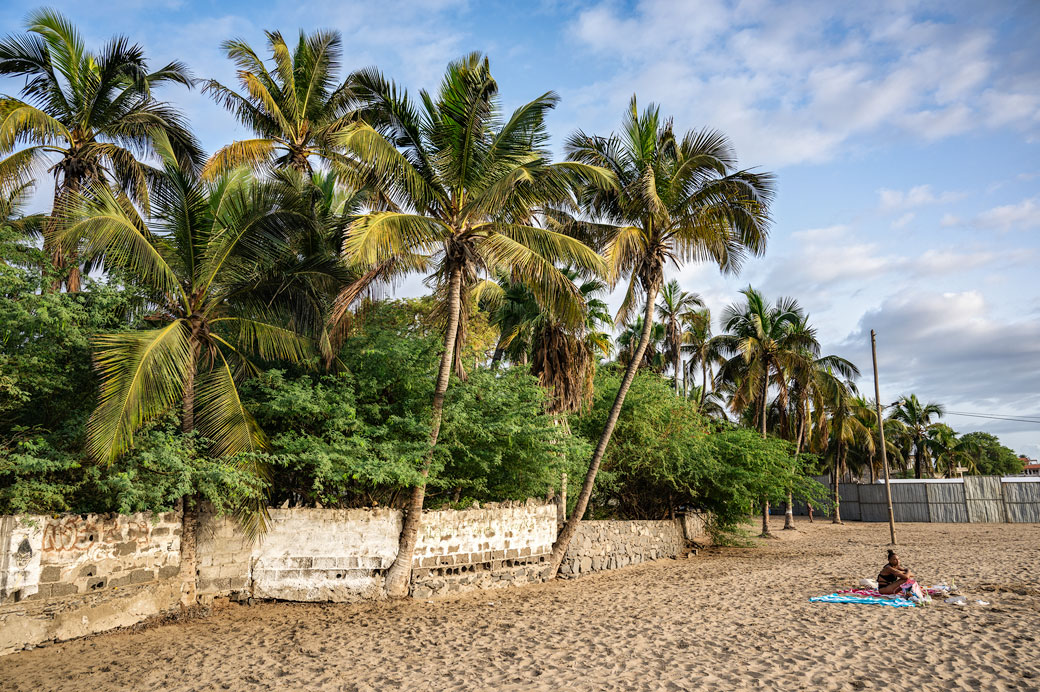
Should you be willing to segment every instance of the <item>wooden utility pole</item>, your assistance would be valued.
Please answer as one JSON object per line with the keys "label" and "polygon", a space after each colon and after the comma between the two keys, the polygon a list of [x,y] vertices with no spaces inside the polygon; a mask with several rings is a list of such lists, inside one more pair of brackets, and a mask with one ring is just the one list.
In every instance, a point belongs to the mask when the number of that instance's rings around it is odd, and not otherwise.
{"label": "wooden utility pole", "polygon": [[882,407],[880,401],[876,345],[876,333],[872,328],[871,333],[871,342],[874,378],[876,406],[882,459],[883,465],[890,530],[891,545],[896,545],[895,525],[889,471],[883,425]]}

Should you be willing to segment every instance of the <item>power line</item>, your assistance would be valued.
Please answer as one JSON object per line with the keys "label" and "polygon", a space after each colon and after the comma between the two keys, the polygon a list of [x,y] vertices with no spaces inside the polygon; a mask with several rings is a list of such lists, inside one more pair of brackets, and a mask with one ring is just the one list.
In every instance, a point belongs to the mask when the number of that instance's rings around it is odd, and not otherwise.
{"label": "power line", "polygon": [[1003,416],[996,415],[970,412],[950,411],[946,411],[947,415],[965,416],[985,419],[1000,420],[1016,422],[1032,423],[1040,425],[1040,419],[1034,418]]}

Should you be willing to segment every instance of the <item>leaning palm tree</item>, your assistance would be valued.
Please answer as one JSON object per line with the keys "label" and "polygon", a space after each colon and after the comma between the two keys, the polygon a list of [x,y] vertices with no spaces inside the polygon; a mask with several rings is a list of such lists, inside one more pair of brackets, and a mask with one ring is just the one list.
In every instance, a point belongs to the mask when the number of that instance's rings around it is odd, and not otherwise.
{"label": "leaning palm tree", "polygon": [[665,350],[664,357],[672,366],[675,395],[679,395],[679,383],[681,356],[681,348],[683,340],[683,323],[688,319],[695,308],[703,308],[704,304],[699,295],[681,290],[677,281],[673,279],[665,284],[661,290],[660,299],[657,308],[665,328]]}
{"label": "leaning palm tree", "polygon": [[[778,392],[778,405],[782,409],[787,406],[790,372],[809,368],[819,353],[819,344],[812,330],[805,328],[805,315],[797,301],[791,298],[779,298],[773,306],[768,305],[761,293],[750,287],[742,291],[746,302],[727,306],[722,315],[723,334],[714,337],[715,348],[728,359],[722,366],[721,376],[736,383],[730,405],[736,413],[750,409],[758,423],[763,439],[767,437],[769,390],[772,385]],[[762,536],[771,536],[768,499],[763,497]]]}
{"label": "leaning palm tree", "polygon": [[[444,399],[454,362],[464,287],[472,291],[480,275],[495,277],[505,274],[525,281],[540,305],[556,304],[561,296],[580,298],[577,288],[554,264],[567,263],[582,271],[603,272],[603,259],[575,238],[539,227],[535,222],[539,209],[567,204],[578,181],[602,187],[613,184],[609,173],[593,166],[577,163],[551,164],[544,118],[558,98],[550,92],[518,108],[504,123],[500,116],[498,89],[486,58],[475,53],[450,64],[437,94],[421,93],[421,105],[417,109],[405,93],[373,70],[362,72],[354,77],[367,118],[342,132],[336,140],[357,163],[355,174],[379,181],[392,208],[363,215],[352,226],[344,247],[348,259],[371,266],[406,254],[430,254],[435,293],[444,308],[444,346],[434,392],[428,451],[419,470],[427,478],[440,430]],[[425,492],[425,481],[412,488],[402,529],[398,555],[386,578],[386,592],[393,597],[406,595]],[[573,319],[578,315],[564,305],[578,305],[580,300],[561,301],[563,318]]]}
{"label": "leaning palm tree", "polygon": [[[202,155],[180,112],[154,97],[154,89],[170,81],[191,87],[192,78],[183,63],[172,62],[150,73],[141,46],[131,45],[125,37],[112,38],[100,51],[87,51],[78,32],[64,16],[50,10],[38,10],[28,15],[27,34],[6,36],[0,43],[0,75],[25,78],[20,98],[5,96],[0,99],[0,156],[0,171],[26,171],[49,164],[54,180],[54,215],[64,206],[66,197],[107,184],[115,184],[147,210],[150,186],[158,172],[137,157],[151,153],[155,136],[161,132],[184,168],[194,166]],[[47,233],[45,247],[68,290],[78,292],[81,280],[75,252],[54,241],[55,233]]]}
{"label": "leaning palm tree", "polygon": [[890,415],[890,419],[900,422],[905,426],[908,437],[913,447],[915,477],[919,479],[923,477],[925,458],[927,452],[925,442],[928,431],[935,423],[933,419],[942,417],[945,413],[945,408],[940,404],[932,402],[923,405],[915,394],[910,394],[900,398],[894,410]]}
{"label": "leaning palm tree", "polygon": [[590,463],[572,515],[560,533],[553,548],[550,573],[555,574],[587,508],[598,470],[630,387],[651,338],[655,305],[667,264],[679,265],[691,261],[712,261],[725,271],[736,271],[747,254],[764,252],[769,222],[768,208],[772,197],[772,176],[735,169],[736,161],[728,140],[719,132],[705,130],[676,137],[670,121],[663,121],[653,105],[640,114],[633,96],[620,134],[603,137],[577,132],[566,142],[569,159],[609,169],[619,181],[618,189],[591,188],[582,197],[588,213],[606,237],[603,243],[609,269],[608,279],[613,285],[627,277],[629,285],[616,322],[626,324],[636,305],[642,303],[644,312],[643,329],[639,343],[628,365]]}
{"label": "leaning palm tree", "polygon": [[[283,291],[283,300],[259,301],[254,294],[266,271],[279,263],[278,257],[291,251],[290,235],[309,220],[305,202],[283,188],[255,182],[243,171],[208,184],[178,166],[171,147],[159,137],[156,147],[165,163],[165,184],[154,202],[152,221],[141,216],[125,197],[100,184],[69,201],[66,242],[81,243],[87,256],[96,257],[108,272],[125,272],[151,291],[151,329],[98,335],[95,341],[95,363],[100,376],[99,402],[88,423],[86,448],[91,458],[109,463],[133,445],[135,432],[145,423],[179,405],[183,433],[197,432],[210,443],[209,453],[220,457],[262,449],[266,438],[240,400],[236,381],[254,368],[250,359],[300,361],[309,353],[309,341],[290,328],[293,290]],[[263,508],[255,506],[246,527],[253,532],[262,530]]]}
{"label": "leaning palm tree", "polygon": [[218,176],[245,165],[259,172],[288,167],[307,174],[313,171],[312,158],[333,166],[346,162],[337,152],[335,137],[351,121],[353,93],[345,81],[336,81],[342,52],[341,39],[337,32],[319,31],[308,36],[301,31],[295,47],[291,52],[280,32],[266,32],[271,59],[270,69],[247,43],[238,39],[225,41],[221,47],[238,68],[237,76],[243,93],[239,93],[215,80],[208,80],[202,89],[256,134],[254,138],[234,142],[219,149],[206,164],[204,175],[208,177]]}

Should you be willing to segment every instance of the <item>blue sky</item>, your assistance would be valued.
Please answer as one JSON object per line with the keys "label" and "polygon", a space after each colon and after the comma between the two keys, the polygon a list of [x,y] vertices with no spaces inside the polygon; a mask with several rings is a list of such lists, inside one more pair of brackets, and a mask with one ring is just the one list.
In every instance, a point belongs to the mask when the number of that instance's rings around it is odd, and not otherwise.
{"label": "blue sky", "polygon": [[[374,64],[409,89],[434,88],[447,61],[475,49],[489,54],[507,109],[551,89],[563,99],[550,121],[556,149],[574,128],[604,134],[616,126],[633,92],[642,103],[657,102],[681,130],[713,127],[730,134],[742,165],[776,172],[780,184],[768,253],[746,265],[740,276],[723,277],[709,266],[689,266],[671,271],[686,289],[700,293],[717,314],[749,282],[771,296],[792,295],[811,313],[828,351],[845,355],[869,371],[869,329],[878,330],[883,401],[911,391],[961,412],[1040,416],[1040,103],[1040,2],[723,2],[590,2],[546,0],[525,3],[422,0],[415,2],[113,2],[51,4],[71,17],[93,46],[119,32],[142,44],[153,62],[185,60],[197,75],[233,82],[233,70],[218,48],[222,39],[241,36],[260,48],[264,30],[334,28],[343,33],[345,70]],[[208,150],[248,133],[197,91],[169,90],[163,95],[185,108]],[[947,420],[957,431],[993,431],[1017,451],[1040,457],[1040,425],[950,415]],[[2,33],[19,30],[27,7],[11,3],[0,8]],[[15,93],[19,84],[7,79],[0,90]],[[860,384],[872,391],[869,375]]]}

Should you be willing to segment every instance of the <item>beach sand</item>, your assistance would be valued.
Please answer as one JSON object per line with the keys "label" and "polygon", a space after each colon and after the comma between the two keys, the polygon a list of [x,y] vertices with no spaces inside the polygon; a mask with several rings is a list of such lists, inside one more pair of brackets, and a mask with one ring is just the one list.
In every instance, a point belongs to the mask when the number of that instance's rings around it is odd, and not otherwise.
{"label": "beach sand", "polygon": [[971,605],[912,608],[808,603],[809,597],[856,585],[860,577],[874,577],[885,559],[887,524],[798,522],[798,532],[781,532],[781,517],[773,523],[780,540],[757,541],[755,548],[715,548],[690,559],[664,560],[578,579],[427,601],[383,602],[344,605],[272,603],[226,606],[209,617],[55,644],[0,658],[0,689],[9,691],[228,690],[966,690],[1040,690],[1040,525],[900,524],[898,528],[902,560],[927,583],[956,580]]}

